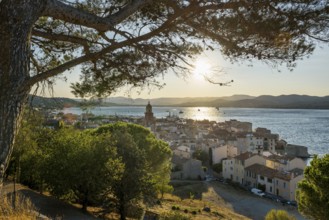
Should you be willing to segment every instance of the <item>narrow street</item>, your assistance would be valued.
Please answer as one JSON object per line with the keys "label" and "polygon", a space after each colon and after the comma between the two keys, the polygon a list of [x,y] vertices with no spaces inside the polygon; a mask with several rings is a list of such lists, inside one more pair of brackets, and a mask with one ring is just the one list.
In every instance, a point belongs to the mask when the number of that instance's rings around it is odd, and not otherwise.
{"label": "narrow street", "polygon": [[290,214],[294,216],[299,220],[304,220],[305,218],[301,216],[296,207],[281,204],[271,200],[254,195],[249,192],[242,189],[236,188],[230,185],[221,183],[217,181],[212,181],[210,182],[204,182],[208,187],[208,193],[203,195],[203,199],[221,205],[225,204],[225,206],[233,210],[238,213],[250,218],[254,220],[263,220],[266,215],[270,210],[275,209],[279,209],[287,211]]}

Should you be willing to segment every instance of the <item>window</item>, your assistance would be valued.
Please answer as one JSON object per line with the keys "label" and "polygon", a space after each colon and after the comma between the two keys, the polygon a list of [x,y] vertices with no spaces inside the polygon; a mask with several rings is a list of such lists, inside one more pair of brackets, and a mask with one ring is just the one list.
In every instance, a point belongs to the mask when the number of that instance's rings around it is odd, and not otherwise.
{"label": "window", "polygon": [[284,188],[286,188],[286,182],[284,182],[283,185]]}
{"label": "window", "polygon": [[259,177],[261,178],[259,179],[264,180],[264,177],[262,176]]}
{"label": "window", "polygon": [[270,183],[272,183],[272,180],[273,179],[269,178],[266,180]]}
{"label": "window", "polygon": [[270,186],[270,192],[272,192],[272,186]]}
{"label": "window", "polygon": [[277,179],[276,181],[276,185],[279,185],[279,183]]}

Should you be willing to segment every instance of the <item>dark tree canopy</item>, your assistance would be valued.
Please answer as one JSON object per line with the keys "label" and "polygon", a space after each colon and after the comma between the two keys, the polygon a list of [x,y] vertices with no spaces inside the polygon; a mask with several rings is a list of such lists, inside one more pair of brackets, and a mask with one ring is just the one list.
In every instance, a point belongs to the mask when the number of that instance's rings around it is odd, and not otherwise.
{"label": "dark tree canopy", "polygon": [[324,220],[329,218],[329,156],[328,154],[322,157],[315,156],[311,162],[311,166],[307,167],[304,172],[304,179],[298,183],[298,188],[296,196],[296,199],[298,203],[298,209],[302,214],[311,219],[315,219]]}
{"label": "dark tree canopy", "polygon": [[[169,69],[174,69],[177,73],[187,71],[185,63],[190,62],[189,58],[205,49],[219,49],[224,55],[233,60],[246,59],[260,59],[273,64],[286,63],[289,68],[294,66],[296,60],[312,52],[315,46],[315,39],[322,39],[328,42],[328,1],[316,1],[312,0],[298,1],[239,1],[199,0],[187,1],[171,0],[161,1],[139,0],[130,1],[124,0],[103,1],[105,0],[71,1],[48,0],[43,2],[45,9],[39,18],[32,26],[30,56],[31,67],[29,84],[41,83],[45,80],[51,83],[51,78],[81,63],[82,69],[81,82],[74,84],[75,94],[83,96],[98,95],[108,95],[116,89],[123,85],[141,86],[147,84],[158,84],[153,78]],[[2,5],[6,8],[7,1],[2,1]]]}
{"label": "dark tree canopy", "polygon": [[170,174],[170,169],[166,169],[170,166],[171,151],[168,144],[160,140],[156,139],[154,135],[147,129],[138,125],[123,123],[118,123],[100,127],[94,131],[94,135],[110,134],[120,161],[123,165],[123,169],[118,174],[109,185],[109,197],[114,197],[116,201],[116,205],[120,215],[120,219],[126,219],[129,208],[140,203],[142,201],[147,204],[152,204],[157,197],[157,193],[161,192],[161,187],[168,186],[169,178],[165,178]]}
{"label": "dark tree canopy", "polygon": [[81,130],[66,127],[56,130],[43,127],[39,117],[35,116],[24,122],[16,141],[15,148],[7,174],[16,176],[18,181],[25,184],[34,189],[46,190],[54,196],[70,202],[81,204],[84,210],[90,205],[98,205],[110,210],[115,207],[121,215],[121,219],[125,219],[128,214],[135,214],[130,209],[143,204],[149,205],[154,204],[159,195],[171,190],[169,185],[171,149],[168,144],[158,139],[147,129],[138,125],[121,122],[100,127],[96,129],[79,131]]}
{"label": "dark tree canopy", "polygon": [[198,160],[202,161],[202,165],[207,165],[210,159],[209,156],[208,152],[204,151],[200,149],[197,149],[194,153],[193,151],[192,157]]}
{"label": "dark tree canopy", "polygon": [[296,60],[312,53],[318,41],[328,42],[328,0],[283,1],[271,0],[231,0],[163,0],[159,1],[143,0],[0,0],[0,152],[0,178],[7,166],[16,134],[19,128],[22,110],[25,105],[32,86],[52,85],[54,79],[64,72],[78,65],[82,68],[81,81],[71,86],[77,96],[106,96],[124,85],[136,86],[153,85],[162,86],[154,78],[171,69],[180,74],[187,73],[192,57],[204,50],[219,50],[227,57],[233,61],[253,59],[259,59],[272,65],[286,64],[288,68],[294,68]]}

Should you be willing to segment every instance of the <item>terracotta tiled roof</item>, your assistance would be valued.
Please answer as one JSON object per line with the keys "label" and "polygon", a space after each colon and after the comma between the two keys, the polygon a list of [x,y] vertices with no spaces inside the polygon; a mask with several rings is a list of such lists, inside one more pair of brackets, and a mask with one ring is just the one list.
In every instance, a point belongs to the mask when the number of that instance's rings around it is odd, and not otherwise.
{"label": "terracotta tiled roof", "polygon": [[283,161],[290,161],[296,158],[296,157],[284,155],[284,156],[272,154],[273,155],[271,155],[266,158],[272,161],[283,163]]}
{"label": "terracotta tiled roof", "polygon": [[263,165],[257,164],[253,164],[253,165],[246,167],[245,170],[248,171],[255,173],[259,175],[267,177],[272,179],[275,178],[281,179],[283,180],[290,181],[292,178],[292,173],[294,174],[293,177],[295,177],[303,174],[303,170],[297,168],[290,171],[291,172],[286,172],[280,171],[267,167]]}
{"label": "terracotta tiled roof", "polygon": [[258,154],[254,154],[250,152],[246,152],[244,153],[243,153],[239,155],[238,154],[235,158],[234,156],[235,159],[243,161],[255,155],[256,155]]}
{"label": "terracotta tiled roof", "polygon": [[181,165],[185,163],[185,162],[189,160],[185,158],[183,158],[177,155],[173,155],[172,158],[172,163],[176,164],[174,165],[179,165],[180,164]]}

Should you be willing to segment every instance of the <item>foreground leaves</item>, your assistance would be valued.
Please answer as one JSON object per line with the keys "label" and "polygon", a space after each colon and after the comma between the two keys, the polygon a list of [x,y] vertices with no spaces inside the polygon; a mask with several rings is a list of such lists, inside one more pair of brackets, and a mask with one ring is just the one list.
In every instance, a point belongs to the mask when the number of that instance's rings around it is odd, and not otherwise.
{"label": "foreground leaves", "polygon": [[304,215],[309,218],[322,220],[329,219],[329,164],[329,156],[328,154],[322,157],[315,156],[311,162],[311,166],[307,167],[304,172],[304,179],[298,184],[298,188],[296,196],[298,203],[298,210]]}

